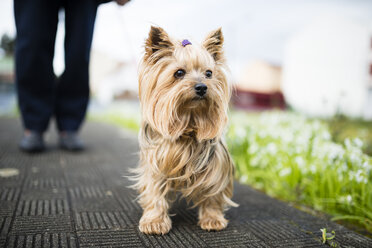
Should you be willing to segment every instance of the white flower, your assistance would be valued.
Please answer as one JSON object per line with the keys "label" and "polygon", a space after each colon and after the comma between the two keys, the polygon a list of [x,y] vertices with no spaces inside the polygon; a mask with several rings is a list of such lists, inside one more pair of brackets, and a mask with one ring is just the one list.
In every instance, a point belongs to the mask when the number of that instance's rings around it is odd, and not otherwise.
{"label": "white flower", "polygon": [[291,173],[292,172],[291,168],[285,168],[281,170],[280,169],[279,176],[283,177]]}
{"label": "white flower", "polygon": [[325,140],[330,140],[331,138],[331,136],[329,132],[327,131],[323,131],[322,134],[322,138]]}
{"label": "white flower", "polygon": [[356,182],[361,183],[361,182],[366,183],[367,183],[367,178],[365,176],[364,172],[360,169],[356,172],[355,177]]}
{"label": "white flower", "polygon": [[371,169],[371,165],[366,161],[362,164],[362,168],[367,169],[365,170],[370,170]]}
{"label": "white flower", "polygon": [[346,138],[344,141],[344,143],[347,149],[351,147],[351,143],[349,138]]}
{"label": "white flower", "polygon": [[359,153],[358,155],[356,152],[352,152],[350,155],[350,159],[353,164],[357,166],[361,166],[362,164],[362,160]]}
{"label": "white flower", "polygon": [[245,128],[240,126],[236,127],[235,133],[237,137],[242,138],[240,137],[245,137],[247,133]]}
{"label": "white flower", "polygon": [[353,180],[355,176],[353,172],[349,172],[349,180],[352,181]]}
{"label": "white flower", "polygon": [[263,132],[265,131],[260,130],[258,133],[258,137],[260,138],[264,138],[267,137],[267,133]]}
{"label": "white flower", "polygon": [[352,201],[352,196],[350,195],[346,195],[348,196],[342,196],[339,198],[339,202],[344,203],[350,204]]}
{"label": "white flower", "polygon": [[277,153],[277,149],[276,145],[272,142],[267,145],[267,150],[271,155],[275,155]]}
{"label": "white flower", "polygon": [[241,182],[239,183],[246,183],[248,179],[248,176],[247,175],[243,175],[244,176],[241,176],[239,181]]}
{"label": "white flower", "polygon": [[310,171],[315,174],[317,170],[317,168],[313,163],[310,167]]}
{"label": "white flower", "polygon": [[347,172],[348,170],[348,166],[346,162],[345,162],[339,167],[341,172]]}
{"label": "white flower", "polygon": [[363,141],[362,140],[358,138],[354,138],[353,142],[358,148],[362,148],[363,146]]}
{"label": "white flower", "polygon": [[260,166],[260,158],[256,156],[253,156],[251,160],[250,159],[250,164],[252,167],[256,167]]}
{"label": "white flower", "polygon": [[327,151],[325,151],[328,155],[329,160],[340,159],[344,156],[344,150],[340,145],[332,143],[329,143],[327,146]]}
{"label": "white flower", "polygon": [[254,153],[258,152],[259,148],[258,144],[255,142],[251,142],[248,148],[248,151],[246,151],[250,154],[256,154]]}

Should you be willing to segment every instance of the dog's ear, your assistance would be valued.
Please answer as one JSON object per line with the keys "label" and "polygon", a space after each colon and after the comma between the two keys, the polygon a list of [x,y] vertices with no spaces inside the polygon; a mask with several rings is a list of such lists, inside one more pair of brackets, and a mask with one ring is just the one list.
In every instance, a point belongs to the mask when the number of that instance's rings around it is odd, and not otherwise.
{"label": "dog's ear", "polygon": [[203,43],[204,48],[210,53],[216,62],[221,60],[224,58],[223,51],[223,45],[224,39],[221,28],[219,28],[209,33]]}
{"label": "dog's ear", "polygon": [[[163,50],[169,52],[169,50],[173,48],[173,44],[170,39],[167,33],[162,28],[158,27],[151,26],[151,31],[150,29],[149,35],[145,43],[145,59],[147,59],[152,55],[157,52]],[[162,53],[161,56],[166,56],[166,54]]]}

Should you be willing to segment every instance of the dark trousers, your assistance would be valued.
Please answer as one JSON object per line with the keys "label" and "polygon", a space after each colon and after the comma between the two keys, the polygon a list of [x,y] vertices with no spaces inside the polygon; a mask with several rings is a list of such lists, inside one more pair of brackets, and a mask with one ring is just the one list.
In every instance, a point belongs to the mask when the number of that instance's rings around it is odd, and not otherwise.
{"label": "dark trousers", "polygon": [[[14,0],[14,7],[17,35],[15,56],[16,68],[16,84],[18,96],[18,101],[22,117],[24,128],[39,132],[43,132],[47,129],[50,118],[55,116],[58,129],[62,131],[77,131],[85,117],[89,96],[89,61],[91,44],[98,2],[93,0]],[[65,72],[57,79],[53,70],[53,61],[56,31],[58,22],[58,13],[62,7],[65,11]]]}

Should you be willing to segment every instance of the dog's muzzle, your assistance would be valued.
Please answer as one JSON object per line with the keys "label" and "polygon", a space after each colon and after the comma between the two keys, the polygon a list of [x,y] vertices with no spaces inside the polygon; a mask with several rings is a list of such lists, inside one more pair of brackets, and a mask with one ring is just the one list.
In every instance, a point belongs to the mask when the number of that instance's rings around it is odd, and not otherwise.
{"label": "dog's muzzle", "polygon": [[207,87],[208,89],[207,85],[206,85],[202,83],[197,83],[194,87],[196,93],[199,97],[203,97],[206,93],[207,91]]}

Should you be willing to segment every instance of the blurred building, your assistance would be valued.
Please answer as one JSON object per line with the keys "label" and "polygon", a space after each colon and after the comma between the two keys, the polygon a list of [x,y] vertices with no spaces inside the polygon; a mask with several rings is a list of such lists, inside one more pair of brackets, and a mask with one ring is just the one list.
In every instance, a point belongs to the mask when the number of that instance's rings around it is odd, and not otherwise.
{"label": "blurred building", "polygon": [[138,91],[137,74],[137,62],[124,61],[114,57],[107,53],[105,53],[96,49],[97,50],[92,50],[90,63],[91,91],[100,103],[106,104],[111,102],[115,99],[121,98],[132,99],[137,98]]}
{"label": "blurred building", "polygon": [[329,117],[340,114],[356,118],[372,119],[372,29],[370,23],[354,19],[336,16],[326,16],[316,20],[293,37],[290,40],[285,51],[283,66],[283,91],[287,101],[293,108],[301,112],[314,116]]}
{"label": "blurred building", "polygon": [[263,110],[273,108],[279,108],[283,109],[285,105],[283,96],[281,92],[281,77],[282,71],[280,66],[274,65],[264,61],[258,60],[251,62],[244,66],[242,71],[238,77],[236,84],[235,93],[233,96],[233,102],[236,107],[251,110]]}

